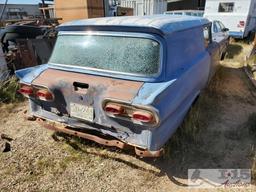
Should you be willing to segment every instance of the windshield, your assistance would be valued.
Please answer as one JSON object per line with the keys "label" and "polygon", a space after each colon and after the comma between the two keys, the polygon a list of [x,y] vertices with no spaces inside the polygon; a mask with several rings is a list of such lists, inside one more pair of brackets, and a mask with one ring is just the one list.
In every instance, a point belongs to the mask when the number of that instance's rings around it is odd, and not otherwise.
{"label": "windshield", "polygon": [[55,47],[50,60],[50,63],[55,64],[59,64],[73,66],[85,67],[95,69],[112,71],[126,73],[130,73],[142,75],[153,75],[158,73],[160,68],[160,45],[157,41],[150,39],[130,37],[93,35],[60,35],[57,40]]}

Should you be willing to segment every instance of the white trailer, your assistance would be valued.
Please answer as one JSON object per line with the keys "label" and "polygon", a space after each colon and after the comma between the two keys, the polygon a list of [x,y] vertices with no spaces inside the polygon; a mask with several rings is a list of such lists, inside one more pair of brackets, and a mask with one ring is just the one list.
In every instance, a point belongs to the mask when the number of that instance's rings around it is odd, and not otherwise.
{"label": "white trailer", "polygon": [[166,10],[167,12],[167,0],[121,0],[120,2],[120,6],[123,7],[133,8],[133,12],[135,16],[151,15],[158,14],[163,14]]}
{"label": "white trailer", "polygon": [[204,17],[208,18],[210,20],[218,20],[222,22],[230,31],[230,36],[234,37],[235,38],[244,38],[248,36],[251,32],[255,30],[256,26],[256,0],[206,0],[206,3]]}

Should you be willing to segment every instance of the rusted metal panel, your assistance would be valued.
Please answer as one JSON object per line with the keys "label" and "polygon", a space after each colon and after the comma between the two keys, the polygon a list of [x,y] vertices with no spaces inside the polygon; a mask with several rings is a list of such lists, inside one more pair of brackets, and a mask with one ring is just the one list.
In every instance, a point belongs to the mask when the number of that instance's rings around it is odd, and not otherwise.
{"label": "rusted metal panel", "polygon": [[26,39],[19,39],[18,41],[17,39],[17,44],[18,50],[16,56],[16,60],[20,62],[16,62],[15,67],[16,69],[20,69],[29,67],[33,66],[38,65],[36,57],[34,53],[34,51],[33,46],[31,41]]}
{"label": "rusted metal panel", "polygon": [[60,132],[75,136],[89,140],[93,141],[99,144],[112,147],[116,147],[122,149],[128,148],[133,146],[136,154],[137,155],[141,157],[151,157],[149,158],[155,157],[159,157],[163,155],[164,150],[162,149],[153,152],[151,151],[140,149],[135,146],[130,145],[119,140],[113,139],[104,138],[99,136],[93,135],[85,132],[73,130],[63,125],[58,125],[55,123],[47,122],[42,119],[38,118],[37,117],[37,122],[44,127],[50,130],[57,131],[55,132]]}
{"label": "rusted metal panel", "polygon": [[[104,97],[107,98],[112,98],[129,102],[131,102],[134,97],[137,93],[140,88],[143,84],[142,82],[129,81],[110,78],[92,75],[84,74],[74,73],[67,71],[63,71],[52,69],[48,69],[45,71],[37,78],[32,82],[34,83],[32,84],[45,86],[51,88],[61,83],[64,85],[63,89],[64,93],[73,89],[67,89],[68,86],[73,86],[74,81],[75,82],[82,82],[87,83],[92,89],[93,87],[98,90],[95,91],[101,91],[104,93]],[[126,88],[129,87],[129,89]]]}
{"label": "rusted metal panel", "polygon": [[23,39],[18,39],[17,42],[17,46],[18,48],[14,64],[16,69],[20,69],[38,65],[45,63],[47,63],[50,57],[55,43],[55,39],[29,39],[31,40]]}
{"label": "rusted metal panel", "polygon": [[123,149],[128,146],[126,145],[128,144],[121,142],[123,141],[116,140],[104,139],[95,135],[94,135],[87,133],[79,131],[71,130],[73,129],[68,129],[67,127],[58,125],[55,123],[46,122],[41,119],[38,118],[37,121],[38,122],[43,126],[48,129],[59,132],[62,132],[67,134],[76,136],[93,141],[100,144],[108,146],[113,146],[117,147],[121,149]]}

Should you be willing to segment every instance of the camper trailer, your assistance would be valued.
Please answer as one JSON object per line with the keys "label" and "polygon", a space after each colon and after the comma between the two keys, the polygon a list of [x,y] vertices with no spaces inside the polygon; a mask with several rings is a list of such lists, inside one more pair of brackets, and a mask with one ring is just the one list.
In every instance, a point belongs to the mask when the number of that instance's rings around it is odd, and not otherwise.
{"label": "camper trailer", "polygon": [[218,20],[222,22],[229,30],[230,31],[229,33],[231,37],[236,38],[240,38],[242,39],[248,36],[255,30],[256,26],[256,0],[207,0],[206,3],[204,17],[208,18],[210,20]]}

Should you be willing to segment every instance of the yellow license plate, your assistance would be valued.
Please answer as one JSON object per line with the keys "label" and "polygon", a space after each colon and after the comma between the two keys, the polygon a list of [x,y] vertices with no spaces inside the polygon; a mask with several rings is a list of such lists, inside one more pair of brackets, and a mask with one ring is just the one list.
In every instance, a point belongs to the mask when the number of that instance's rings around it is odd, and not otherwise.
{"label": "yellow license plate", "polygon": [[71,103],[70,106],[70,116],[76,118],[83,120],[84,120],[88,121],[93,122],[94,116],[94,110],[92,106],[87,106],[79,104],[73,103]]}

